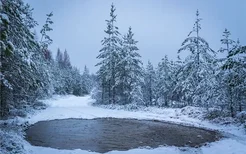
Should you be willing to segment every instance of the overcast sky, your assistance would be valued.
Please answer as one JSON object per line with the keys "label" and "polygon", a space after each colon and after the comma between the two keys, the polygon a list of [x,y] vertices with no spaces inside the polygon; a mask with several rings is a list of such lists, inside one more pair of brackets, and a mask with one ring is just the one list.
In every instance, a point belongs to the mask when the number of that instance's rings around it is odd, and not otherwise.
{"label": "overcast sky", "polygon": [[72,64],[83,70],[85,64],[88,66],[91,72],[96,72],[97,68],[93,66],[99,61],[96,58],[101,47],[101,41],[105,35],[106,24],[105,20],[109,19],[110,7],[113,1],[116,7],[117,21],[117,25],[121,34],[125,34],[130,26],[135,34],[135,39],[139,41],[138,45],[142,59],[145,64],[149,59],[155,66],[159,62],[164,55],[168,55],[171,59],[175,60],[177,56],[177,51],[180,47],[182,42],[187,36],[192,29],[195,19],[195,13],[198,8],[202,19],[202,27],[201,36],[206,39],[214,50],[219,50],[221,35],[226,27],[231,31],[233,40],[239,38],[242,44],[246,45],[246,0],[183,0],[26,0],[34,9],[34,17],[40,25],[36,28],[38,33],[41,27],[44,23],[46,18],[46,14],[53,11],[54,15],[53,17],[54,25],[52,26],[53,30],[50,35],[54,42],[50,47],[54,56],[58,47],[62,50],[68,50]]}

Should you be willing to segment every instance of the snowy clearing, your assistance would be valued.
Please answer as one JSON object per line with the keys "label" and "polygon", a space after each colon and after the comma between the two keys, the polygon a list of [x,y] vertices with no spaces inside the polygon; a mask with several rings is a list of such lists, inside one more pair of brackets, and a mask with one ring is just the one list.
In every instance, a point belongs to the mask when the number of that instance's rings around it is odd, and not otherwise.
{"label": "snowy clearing", "polygon": [[[49,100],[42,101],[49,106],[47,109],[39,111],[35,115],[31,115],[26,119],[18,119],[23,121],[27,120],[29,123],[33,124],[39,121],[53,120],[55,119],[78,118],[90,119],[104,117],[125,118],[148,119],[153,119],[167,121],[176,123],[180,123],[184,125],[191,125],[205,128],[218,130],[224,133],[227,137],[219,141],[211,143],[207,145],[200,148],[179,148],[171,146],[161,147],[154,149],[144,148],[146,149],[134,149],[127,151],[112,151],[107,153],[113,154],[122,153],[153,153],[184,154],[215,154],[219,153],[228,154],[246,154],[246,135],[243,129],[236,126],[230,125],[225,126],[213,124],[207,121],[201,121],[201,120],[189,117],[188,114],[184,114],[183,110],[181,114],[181,109],[168,109],[148,108],[144,111],[136,111],[114,110],[97,107],[92,106],[93,100],[88,96],[84,97],[66,96],[56,96]],[[92,152],[84,151],[79,149],[75,150],[60,150],[56,149],[33,146],[26,142],[24,147],[27,152],[31,154],[67,154],[94,153],[96,152]],[[192,107],[187,107],[187,113]]]}

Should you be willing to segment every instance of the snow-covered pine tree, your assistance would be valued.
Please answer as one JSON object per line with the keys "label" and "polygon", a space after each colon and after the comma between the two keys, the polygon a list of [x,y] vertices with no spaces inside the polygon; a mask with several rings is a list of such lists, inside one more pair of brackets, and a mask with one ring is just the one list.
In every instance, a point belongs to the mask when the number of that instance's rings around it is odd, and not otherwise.
{"label": "snow-covered pine tree", "polygon": [[230,57],[234,60],[233,69],[233,70],[235,73],[234,77],[235,87],[234,91],[236,96],[236,108],[235,110],[240,112],[246,110],[246,72],[246,46],[241,46],[238,39],[237,43],[237,47],[236,50],[230,53],[229,56]]}
{"label": "snow-covered pine tree", "polygon": [[[72,74],[74,73],[72,67],[71,68],[70,58],[66,49],[62,55],[62,59],[63,58],[61,62],[61,68],[60,68],[62,72],[62,79],[64,80],[65,84],[63,88],[64,89],[66,94],[72,94],[73,92],[73,88],[74,84],[73,82],[74,80]],[[75,72],[77,72],[76,69]]]}
{"label": "snow-covered pine tree", "polygon": [[104,32],[108,35],[102,41],[103,48],[98,52],[100,52],[98,56],[97,55],[97,59],[101,60],[100,62],[96,64],[96,66],[100,66],[99,71],[97,72],[100,84],[101,94],[101,100],[97,101],[104,104],[111,104],[111,103],[115,104],[116,102],[116,69],[119,59],[119,54],[121,50],[121,40],[119,37],[120,33],[118,31],[118,27],[115,26],[116,21],[116,17],[115,13],[116,9],[113,3],[111,6],[110,16],[110,20],[106,20],[107,24],[107,28]]}
{"label": "snow-covered pine tree", "polygon": [[72,67],[71,65],[70,58],[66,49],[65,50],[63,56],[63,66],[64,68],[68,68],[68,69]]}
{"label": "snow-covered pine tree", "polygon": [[[64,75],[65,69],[60,69],[52,59],[51,53],[48,49],[48,45],[52,42],[51,38],[45,33],[52,29],[46,25],[45,24],[43,31],[41,31],[42,37],[41,46],[45,46],[45,49],[39,45],[38,41],[35,37],[33,32],[37,22],[32,17],[32,10],[29,5],[25,4],[22,0],[0,0],[0,54],[1,58],[0,65],[0,88],[1,100],[0,117],[11,115],[17,115],[21,116],[24,115],[23,111],[35,106],[36,100],[53,94],[53,89],[57,91],[54,92],[61,94],[66,94],[66,92],[73,93],[77,90],[78,85],[77,84],[82,82],[80,74],[78,70],[70,68],[67,72],[67,76]],[[49,24],[53,23],[50,18],[53,15],[48,15],[48,19],[46,23],[49,26]],[[68,90],[63,87],[67,87],[66,83],[70,83]],[[61,56],[60,64],[63,64],[63,57]],[[65,77],[69,77],[67,81]]]}
{"label": "snow-covered pine tree", "polygon": [[44,55],[45,59],[47,62],[48,63],[52,63],[53,62],[53,58],[51,50],[47,49],[44,49],[46,50],[42,50],[44,51]]}
{"label": "snow-covered pine tree", "polygon": [[71,71],[72,85],[72,94],[78,96],[82,96],[89,93],[87,90],[87,89],[86,85],[88,84],[87,81],[84,80],[83,75],[81,75],[79,69],[75,67],[73,67]]}
{"label": "snow-covered pine tree", "polygon": [[52,75],[52,80],[54,88],[54,93],[57,94],[65,94],[64,89],[61,87],[64,87],[65,84],[62,79],[62,66],[63,58],[63,54],[59,48],[58,47],[56,54],[54,64],[52,68],[51,67]]}
{"label": "snow-covered pine tree", "polygon": [[[215,87],[217,90],[219,100],[217,103],[218,106],[221,107],[222,110],[226,109],[224,108],[231,110],[231,114],[233,117],[233,108],[234,110],[233,102],[232,89],[230,88],[233,88],[229,86],[229,81],[231,77],[232,74],[230,69],[225,69],[225,63],[227,63],[227,66],[230,62],[231,64],[231,59],[227,57],[228,58],[222,59],[218,59],[218,63],[220,64],[221,67],[217,70],[217,79],[219,84],[215,85]],[[230,52],[235,49],[235,41],[230,38],[231,32],[228,30],[226,28],[222,35],[223,37],[220,41],[223,46],[219,50],[219,52],[225,52],[229,55]],[[219,63],[221,63],[222,61],[222,64]]]}
{"label": "snow-covered pine tree", "polygon": [[[123,45],[120,55],[120,60],[118,64],[117,65],[117,72],[116,77],[117,75],[116,82],[117,86],[118,100],[120,104],[127,104],[136,102],[140,103],[140,100],[143,100],[141,93],[140,95],[141,89],[140,82],[142,82],[143,72],[142,67],[142,63],[140,59],[141,57],[139,53],[137,51],[139,50],[137,46],[136,47],[137,41],[135,41],[133,37],[134,35],[130,26],[127,34],[123,36]],[[134,94],[136,96],[131,96]],[[141,98],[136,98],[139,97]]]}
{"label": "snow-covered pine tree", "polygon": [[63,63],[63,54],[59,48],[57,50],[56,59],[55,60],[58,66],[58,67],[62,68],[63,66],[62,67]]}
{"label": "snow-covered pine tree", "polygon": [[51,19],[52,15],[53,17],[53,12],[50,13],[46,15],[47,17],[45,23],[42,28],[40,32],[41,33],[41,37],[40,44],[42,49],[44,50],[48,49],[48,47],[51,43],[52,45],[53,40],[51,39],[49,35],[47,35],[47,32],[49,32],[53,30],[50,26],[54,23],[53,22]]}
{"label": "snow-covered pine tree", "polygon": [[51,19],[51,18],[53,15],[53,13],[51,13],[46,15],[47,17],[45,23],[42,28],[40,32],[41,34],[41,40],[38,40],[38,34],[37,36],[35,29],[33,34],[34,36],[34,40],[39,42],[40,47],[39,48],[37,55],[41,57],[38,58],[42,61],[41,62],[39,66],[40,68],[40,72],[43,72],[43,75],[40,76],[42,76],[41,81],[44,81],[43,87],[41,91],[45,91],[46,94],[44,95],[52,95],[54,92],[54,82],[55,84],[53,70],[57,70],[53,67],[55,67],[54,62],[55,64],[53,57],[52,58],[52,53],[49,49],[49,47],[52,43],[53,42],[49,35],[48,36],[48,32],[52,31],[51,24],[52,26],[53,22]]}
{"label": "snow-covered pine tree", "polygon": [[170,102],[174,85],[175,80],[174,71],[174,66],[173,62],[168,59],[167,54],[158,65],[156,72],[156,78],[157,82],[156,87],[156,100],[158,105],[161,106],[169,106],[169,102]]}
{"label": "snow-covered pine tree", "polygon": [[91,91],[93,87],[93,80],[90,74],[88,67],[85,65],[82,76],[83,84],[86,90],[86,92],[88,95]]}
{"label": "snow-covered pine tree", "polygon": [[225,46],[226,47],[221,47],[219,50],[219,52],[225,52],[229,54],[229,52],[230,52],[236,47],[234,46],[236,42],[230,38],[231,33],[230,32],[228,29],[224,29],[226,30],[224,31],[222,36],[224,37],[220,40],[223,46],[224,44]]}
{"label": "snow-covered pine tree", "polygon": [[171,90],[169,94],[169,98],[171,102],[172,102],[171,107],[182,107],[186,105],[186,103],[183,98],[184,94],[184,91],[182,91],[182,85],[180,85],[180,81],[183,80],[182,75],[183,68],[184,64],[178,56],[178,60],[176,61],[170,61],[170,69],[169,69],[171,72],[171,82],[172,86]]}
{"label": "snow-covered pine tree", "polygon": [[[38,39],[38,37],[35,30],[34,29],[33,37],[36,43],[37,42],[39,45],[38,49],[37,47],[32,57],[32,63],[31,65],[35,66],[35,70],[38,72],[33,76],[36,76],[38,83],[39,81],[38,87],[38,91],[36,94],[36,98],[41,98],[49,96],[51,96],[53,93],[54,87],[53,89],[52,75],[53,77],[52,70],[51,72],[54,62],[51,51],[48,48],[48,46],[53,42],[51,42],[48,44],[47,44],[46,48],[42,48]],[[32,32],[34,27],[28,26],[32,29],[31,30]],[[47,37],[50,37],[47,35],[46,33]],[[32,8],[31,10],[33,10]]]}
{"label": "snow-covered pine tree", "polygon": [[[204,95],[205,97],[204,92],[209,92],[207,88],[205,90],[205,88],[210,81],[210,77],[214,72],[214,70],[215,52],[210,48],[208,43],[204,38],[200,37],[201,24],[200,23],[202,19],[199,16],[199,12],[197,9],[196,16],[196,20],[192,31],[189,33],[188,38],[185,39],[182,44],[182,48],[179,49],[178,53],[182,52],[183,51],[189,51],[190,55],[186,57],[185,61],[180,78],[183,78],[181,79],[179,84],[182,85],[182,90],[184,93],[184,98],[188,105],[201,105],[206,102],[201,102],[207,98],[202,98]],[[194,36],[190,35],[194,34]]]}
{"label": "snow-covered pine tree", "polygon": [[144,73],[144,84],[143,88],[144,98],[144,102],[146,106],[153,105],[157,105],[156,102],[156,82],[157,84],[156,79],[157,81],[156,77],[156,73],[154,68],[151,62],[149,60],[148,63]]}
{"label": "snow-covered pine tree", "polygon": [[7,34],[8,37],[4,38],[1,35],[1,42],[4,42],[5,46],[10,47],[10,44],[13,50],[10,56],[3,55],[3,52],[1,52],[1,65],[1,72],[4,76],[6,80],[12,88],[8,88],[8,86],[1,84],[1,92],[3,97],[1,97],[1,101],[6,103],[4,115],[15,112],[14,110],[17,108],[25,108],[31,104],[26,102],[32,102],[40,96],[44,89],[47,79],[45,76],[44,66],[41,62],[43,59],[43,55],[39,54],[41,53],[37,42],[35,41],[33,33],[31,32],[33,28],[38,24],[32,17],[32,9],[21,0],[1,0],[1,22],[4,17],[5,25],[1,25],[1,29],[4,28],[3,34]]}
{"label": "snow-covered pine tree", "polygon": [[5,88],[12,89],[12,87],[8,80],[7,80],[5,76],[5,72],[3,72],[2,63],[5,59],[13,53],[13,49],[14,51],[11,41],[10,43],[8,38],[9,26],[9,21],[10,23],[8,16],[4,11],[2,1],[0,1],[0,117],[2,117],[7,114],[7,102],[3,99],[4,97],[4,92],[3,92]]}
{"label": "snow-covered pine tree", "polygon": [[52,77],[54,88],[55,95],[56,94],[73,94],[79,96],[86,94],[88,94],[88,92],[86,89],[87,82],[80,73],[79,69],[75,67],[72,67],[69,56],[69,55],[66,49],[63,54],[58,47],[55,63],[56,64],[52,67],[52,71],[53,77]]}
{"label": "snow-covered pine tree", "polygon": [[231,33],[226,28],[223,34],[224,39],[221,39],[221,43],[226,47],[221,47],[220,52],[227,52],[227,57],[224,59],[222,59],[222,68],[219,72],[218,74],[220,78],[222,81],[220,85],[220,89],[222,89],[220,92],[221,99],[222,103],[226,104],[227,109],[230,111],[230,116],[234,117],[236,113],[236,111],[240,111],[244,108],[245,102],[243,101],[245,98],[245,79],[246,75],[245,66],[245,62],[246,52],[244,47],[240,46],[240,45],[239,41],[236,42],[230,38]]}

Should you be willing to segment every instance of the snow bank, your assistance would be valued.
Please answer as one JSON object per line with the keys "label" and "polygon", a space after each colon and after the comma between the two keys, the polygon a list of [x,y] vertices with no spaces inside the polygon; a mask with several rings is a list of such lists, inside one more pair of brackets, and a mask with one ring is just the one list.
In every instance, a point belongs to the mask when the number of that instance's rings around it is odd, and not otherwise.
{"label": "snow bank", "polygon": [[[128,151],[113,151],[106,153],[109,154],[120,154],[124,153],[131,154],[167,154],[180,154],[180,150],[178,148],[174,147],[159,147],[161,148],[151,149],[146,148],[142,149],[141,148],[137,149],[133,149]],[[26,146],[27,151],[31,154],[67,154],[99,154],[97,153],[88,151],[84,151],[79,149],[73,150],[61,150],[49,148],[39,147],[34,147],[30,145],[27,148]],[[192,151],[190,150],[189,150],[190,152]],[[192,154],[191,152],[190,154]]]}
{"label": "snow bank", "polygon": [[22,128],[24,128],[18,124],[18,121],[11,119],[13,120],[4,120],[6,121],[0,120],[0,154],[4,154],[21,153],[26,153],[26,152],[23,146],[23,142],[27,142],[24,140],[24,136]]}
{"label": "snow bank", "polygon": [[76,97],[72,95],[65,96],[61,96],[57,95],[55,96],[50,100],[44,100],[43,102],[50,107],[54,108],[57,107],[64,107],[62,108],[71,107],[84,107],[88,106],[95,101],[89,96],[81,97]]}
{"label": "snow bank", "polygon": [[218,142],[212,143],[211,144],[211,145],[204,147],[202,147],[202,153],[207,154],[246,154],[246,146],[244,141],[244,143],[237,140],[231,139],[224,139]]}
{"label": "snow bank", "polygon": [[[218,142],[212,143],[210,145],[199,148],[187,148],[189,147],[180,148],[171,146],[169,147],[161,147],[153,149],[147,147],[145,148],[132,149],[127,151],[113,151],[106,153],[109,154],[121,154],[125,153],[130,154],[245,154],[246,152],[245,144],[239,143],[235,140],[231,139],[225,139],[223,140]],[[27,146],[26,147],[26,151],[30,154],[96,154],[98,153],[88,151],[84,151],[79,149],[73,150],[61,150],[49,148],[39,147],[29,145]]]}
{"label": "snow bank", "polygon": [[205,110],[205,109],[197,107],[187,106],[181,109],[181,114],[185,115],[189,115],[187,116],[200,119],[203,119],[206,111]]}

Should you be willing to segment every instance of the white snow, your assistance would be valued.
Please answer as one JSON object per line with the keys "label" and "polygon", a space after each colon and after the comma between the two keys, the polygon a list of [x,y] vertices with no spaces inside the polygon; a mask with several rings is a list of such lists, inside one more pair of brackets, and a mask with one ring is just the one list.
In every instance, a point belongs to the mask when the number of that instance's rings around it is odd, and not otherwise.
{"label": "white snow", "polygon": [[4,13],[0,13],[0,15],[1,19],[7,21],[5,22],[9,22],[9,20],[8,16]]}
{"label": "white snow", "polygon": [[[245,132],[242,127],[231,125],[224,126],[216,124],[213,124],[207,121],[202,121],[196,118],[191,118],[189,115],[187,110],[196,110],[196,108],[188,107],[183,109],[159,109],[154,107],[150,107],[145,109],[141,111],[129,111],[117,109],[114,110],[92,106],[93,100],[88,96],[84,97],[66,96],[56,96],[49,100],[42,101],[47,104],[48,108],[44,110],[38,112],[34,115],[30,115],[28,119],[21,119],[26,120],[30,123],[33,124],[39,121],[52,120],[57,119],[76,118],[80,118],[91,119],[101,117],[129,118],[146,119],[151,119],[162,120],[176,123],[180,123],[186,125],[192,125],[205,128],[218,130],[223,132],[228,137],[220,140],[221,141],[214,142],[200,148],[180,148],[169,146],[161,147],[154,149],[143,148],[141,149],[134,149],[127,151],[112,151],[107,153],[112,154],[125,153],[136,154],[134,153],[145,154],[151,153],[162,154],[166,153],[169,154],[234,154],[246,154],[246,136]],[[76,150],[61,150],[49,148],[33,146],[26,142],[25,149],[31,154],[93,154],[96,152],[90,152],[78,149]]]}

